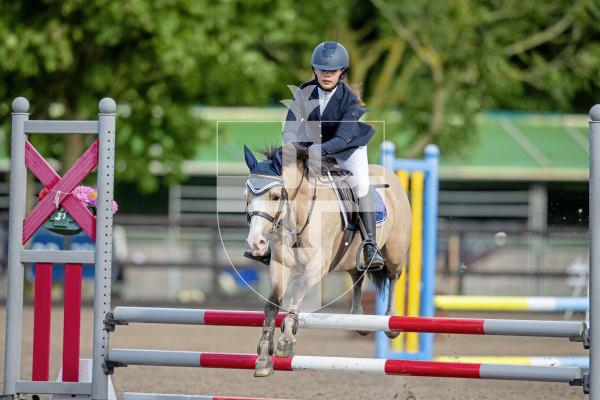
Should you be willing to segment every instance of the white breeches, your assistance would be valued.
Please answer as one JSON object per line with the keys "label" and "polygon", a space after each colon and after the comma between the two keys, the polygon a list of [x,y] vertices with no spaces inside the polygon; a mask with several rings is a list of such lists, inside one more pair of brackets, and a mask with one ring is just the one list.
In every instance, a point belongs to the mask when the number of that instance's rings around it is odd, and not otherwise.
{"label": "white breeches", "polygon": [[347,160],[336,160],[339,166],[352,172],[352,175],[348,180],[356,195],[360,198],[365,196],[368,192],[370,183],[369,174],[369,168],[367,148],[366,146],[361,146],[356,149]]}

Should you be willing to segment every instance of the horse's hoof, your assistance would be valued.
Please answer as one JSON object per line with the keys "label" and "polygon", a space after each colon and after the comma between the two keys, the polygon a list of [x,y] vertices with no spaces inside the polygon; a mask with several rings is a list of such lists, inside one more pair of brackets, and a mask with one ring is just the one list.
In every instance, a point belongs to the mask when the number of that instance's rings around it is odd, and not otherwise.
{"label": "horse's hoof", "polygon": [[388,338],[393,339],[397,338],[399,336],[401,332],[397,331],[389,332],[391,331],[386,331],[385,334]]}
{"label": "horse's hoof", "polygon": [[370,333],[370,331],[357,331],[358,334],[362,336],[368,336]]}
{"label": "horse's hoof", "polygon": [[272,376],[274,373],[272,368],[261,368],[255,367],[254,377],[265,377]]}
{"label": "horse's hoof", "polygon": [[291,340],[289,340],[282,338],[278,341],[277,350],[275,354],[276,357],[284,358],[288,358],[293,356],[294,354],[294,346],[296,341],[293,337]]}
{"label": "horse's hoof", "polygon": [[254,376],[257,377],[266,377],[270,376],[274,374],[273,365],[273,363],[269,356],[264,359],[260,359],[262,358],[257,359],[255,366]]}

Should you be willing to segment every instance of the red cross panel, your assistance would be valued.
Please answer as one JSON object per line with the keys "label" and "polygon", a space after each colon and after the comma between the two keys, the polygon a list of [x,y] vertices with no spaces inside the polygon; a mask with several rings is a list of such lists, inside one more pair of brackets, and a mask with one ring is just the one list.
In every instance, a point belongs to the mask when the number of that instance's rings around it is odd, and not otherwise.
{"label": "red cross panel", "polygon": [[[52,191],[61,193],[58,197],[58,205],[64,208],[94,242],[96,238],[96,221],[94,215],[88,210],[86,206],[70,194],[81,181],[94,170],[98,162],[98,151],[99,141],[95,140],[92,144],[72,166],[62,178],[27,140],[25,146],[25,162],[27,166],[46,188]],[[49,192],[34,208],[24,221],[22,243],[26,243],[57,208],[55,197]]]}

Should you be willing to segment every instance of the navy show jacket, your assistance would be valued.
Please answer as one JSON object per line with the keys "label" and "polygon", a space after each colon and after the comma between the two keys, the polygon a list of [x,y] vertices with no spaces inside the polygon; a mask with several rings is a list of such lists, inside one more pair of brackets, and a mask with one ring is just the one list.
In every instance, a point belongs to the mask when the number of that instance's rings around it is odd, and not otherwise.
{"label": "navy show jacket", "polygon": [[365,146],[374,135],[375,130],[371,125],[357,121],[367,110],[360,107],[358,98],[345,83],[339,84],[321,115],[319,104],[319,98],[317,80],[312,80],[301,85],[294,95],[294,100],[291,102],[282,134],[284,144],[294,142],[306,145],[313,143],[322,143],[321,147],[324,154],[333,156],[339,159],[346,160],[360,146]]}

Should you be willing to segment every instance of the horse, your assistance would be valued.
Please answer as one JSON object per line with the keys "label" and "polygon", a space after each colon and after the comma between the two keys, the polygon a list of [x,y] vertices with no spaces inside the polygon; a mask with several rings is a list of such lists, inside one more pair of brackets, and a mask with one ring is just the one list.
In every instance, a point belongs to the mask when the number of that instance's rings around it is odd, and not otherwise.
{"label": "horse", "polygon": [[[348,271],[353,283],[351,314],[362,314],[361,293],[364,274],[357,266],[361,252],[361,234],[356,234],[344,255],[336,265],[331,265],[337,250],[342,243],[345,223],[341,212],[332,212],[332,207],[338,208],[336,194],[329,183],[322,183],[322,177],[341,170],[329,156],[320,160],[321,171],[312,167],[308,148],[286,143],[283,147],[267,149],[262,152],[266,159],[259,163],[251,150],[244,146],[245,160],[250,172],[244,194],[246,198],[246,214],[250,230],[246,240],[253,256],[263,256],[270,250],[269,276],[271,291],[264,309],[265,320],[257,350],[258,356],[255,368],[255,377],[273,375],[273,364],[275,321],[284,297],[289,298],[289,310],[281,325],[282,334],[278,340],[275,357],[290,357],[294,355],[295,336],[299,327],[298,318],[302,301],[307,292],[332,271]],[[382,293],[389,284],[390,292],[386,315],[393,315],[396,283],[406,262],[410,239],[411,210],[408,198],[399,181],[392,172],[379,165],[369,165],[370,182],[379,192],[387,205],[387,219],[377,230],[377,241],[385,260],[385,267],[377,271],[366,270],[378,293]],[[397,337],[400,332],[385,332],[389,338]]]}

